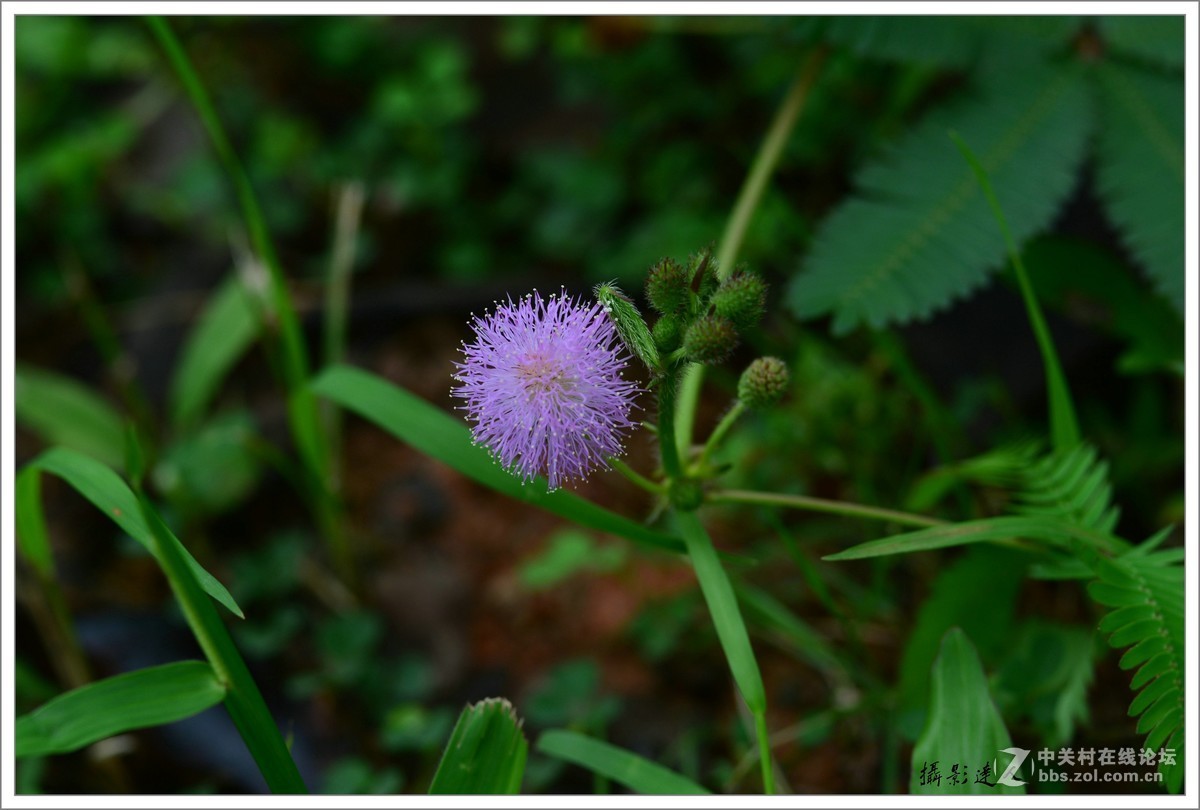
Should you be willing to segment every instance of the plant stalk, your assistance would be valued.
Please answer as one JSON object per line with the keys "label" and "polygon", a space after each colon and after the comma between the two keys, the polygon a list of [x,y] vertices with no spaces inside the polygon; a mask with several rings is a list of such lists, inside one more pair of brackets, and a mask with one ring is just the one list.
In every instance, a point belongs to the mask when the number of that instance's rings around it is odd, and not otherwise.
{"label": "plant stalk", "polygon": [[848,502],[798,495],[740,490],[715,490],[706,497],[708,501],[714,503],[735,503],[774,506],[892,522],[902,525],[925,528],[944,525],[946,521],[935,518],[889,509]]}
{"label": "plant stalk", "polygon": [[[769,180],[778,164],[788,140],[803,109],[826,56],[826,49],[819,47],[810,52],[799,68],[793,81],[785,95],[763,140],[731,213],[716,252],[718,274],[722,279],[729,278],[754,214],[761,201]],[[685,370],[679,394],[677,423],[678,427],[677,448],[682,455],[692,443],[695,415],[704,373],[703,365],[693,364]]]}

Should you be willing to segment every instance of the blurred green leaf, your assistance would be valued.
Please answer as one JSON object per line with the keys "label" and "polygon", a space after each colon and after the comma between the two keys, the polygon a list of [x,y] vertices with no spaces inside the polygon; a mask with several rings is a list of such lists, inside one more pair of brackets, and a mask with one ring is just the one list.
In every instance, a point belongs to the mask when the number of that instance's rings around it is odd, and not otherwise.
{"label": "blurred green leaf", "polygon": [[358,757],[348,757],[339,760],[332,765],[326,773],[322,793],[329,795],[392,795],[400,790],[404,782],[403,775],[395,768],[374,769],[369,763]]}
{"label": "blurred green leaf", "polygon": [[620,707],[619,700],[612,696],[605,696],[600,693],[600,672],[595,662],[589,659],[579,659],[565,662],[556,666],[540,679],[525,702],[525,715],[534,724],[543,727],[572,725],[579,728],[602,729],[615,717]]}
{"label": "blurred green leaf", "polygon": [[519,721],[511,704],[503,698],[491,698],[465,707],[456,724],[429,789],[429,794],[482,795],[516,794],[520,791],[528,750],[528,744],[521,730]]}
{"label": "blurred green leaf", "polygon": [[857,174],[858,193],[824,220],[803,269],[791,282],[786,297],[795,315],[806,319],[832,313],[834,333],[843,334],[862,324],[877,328],[929,315],[979,287],[1004,256],[1004,242],[973,175],[944,134],[952,128],[976,150],[995,185],[997,197],[1009,217],[1014,238],[1019,243],[1047,226],[1073,187],[1086,150],[1091,121],[1090,103],[1082,70],[1070,67],[1054,68],[1038,63],[976,90],[975,95],[938,110]]}
{"label": "blurred green leaf", "polygon": [[109,403],[85,386],[68,377],[28,366],[18,365],[15,372],[14,400],[16,419],[25,427],[36,433],[49,445],[60,445],[92,457],[114,468],[121,469],[125,460],[124,421]]}
{"label": "blurred green leaf", "polygon": [[540,752],[581,766],[624,785],[636,793],[646,795],[708,795],[708,791],[688,779],[638,755],[610,744],[575,732],[563,730],[551,730],[543,733],[538,739],[536,747]]}
{"label": "blurred green leaf", "polygon": [[29,563],[44,577],[52,577],[54,573],[54,563],[47,530],[44,511],[41,504],[41,475],[37,467],[27,466],[17,474],[15,485],[15,516],[17,548]]}
{"label": "blurred green leaf", "polygon": [[365,371],[346,366],[336,366],[323,371],[310,385],[312,392],[328,398],[380,426],[397,438],[476,481],[518,501],[537,506],[585,527],[613,534],[650,547],[677,552],[683,549],[678,540],[616,514],[563,490],[547,491],[544,478],[525,485],[515,476],[499,467],[483,448],[472,443],[470,432],[465,424],[407,391]]}
{"label": "blurred green leaf", "polygon": [[565,529],[552,534],[545,549],[537,554],[523,561],[518,570],[518,577],[524,587],[532,591],[547,589],[577,573],[588,571],[603,573],[611,572],[622,565],[626,557],[624,549],[619,546],[604,546],[596,544],[587,533],[573,529]]}
{"label": "blurred green leaf", "polygon": [[443,707],[428,709],[419,703],[411,702],[394,707],[385,716],[380,731],[380,745],[389,752],[415,751],[431,751],[439,747],[451,732],[455,718],[451,712]]}
{"label": "blurred green leaf", "polygon": [[917,612],[913,628],[905,642],[900,661],[896,700],[900,732],[908,739],[916,740],[925,721],[929,704],[929,674],[943,638],[950,628],[958,626],[976,640],[982,654],[990,660],[1006,651],[1005,645],[1010,643],[1016,600],[1022,584],[1027,563],[1026,555],[1006,549],[991,547],[977,547],[968,550],[964,555],[940,572]]}
{"label": "blurred green leaf", "polygon": [[[53,448],[35,459],[26,467],[55,475],[68,483],[131,537],[149,550],[162,563],[151,529],[143,518],[136,496],[115,472],[101,463],[67,448]],[[169,531],[169,537],[202,589],[240,618],[244,618],[242,611],[225,587],[202,567]],[[33,505],[18,503],[18,507]]]}
{"label": "blurred green leaf", "polygon": [[992,690],[997,703],[1011,719],[1028,717],[1038,729],[1044,746],[1057,749],[1071,742],[1077,725],[1088,719],[1087,691],[1093,677],[1096,654],[1095,634],[1091,629],[1033,620],[1025,623],[1007,638],[1008,653],[996,675]]}
{"label": "blurred green leaf", "polygon": [[1119,14],[1099,16],[1096,21],[1104,42],[1114,51],[1171,68],[1183,68],[1185,61],[1185,18],[1182,14],[1170,16]]}
{"label": "blurred green leaf", "polygon": [[1185,287],[1185,229],[1184,86],[1182,77],[1164,76],[1126,66],[1106,63],[1096,68],[1102,124],[1097,145],[1097,184],[1109,215],[1121,232],[1124,240],[1157,289],[1183,316]]}
{"label": "blurred green leaf", "polygon": [[69,753],[97,741],[126,731],[166,724],[187,718],[221,702],[227,693],[210,665],[199,661],[186,661],[143,669],[89,684],[58,696],[29,714],[16,719],[14,752],[17,757]]}
{"label": "blurred green leaf", "polygon": [[168,447],[154,470],[154,480],[159,489],[173,502],[185,503],[190,509],[209,514],[217,514],[227,511],[238,504],[254,490],[261,476],[261,465],[249,445],[256,437],[256,427],[252,416],[248,410],[219,414],[194,432],[179,439]]}
{"label": "blurred green leaf", "polygon": [[261,317],[239,273],[230,273],[209,299],[183,346],[171,383],[168,399],[172,423],[178,428],[189,427],[198,421],[220,387],[222,381],[237,361],[255,342],[261,327]]}
{"label": "blurred green leaf", "polygon": [[[933,666],[929,720],[913,751],[910,789],[913,794],[931,795],[994,794],[1025,794],[1025,788],[999,784],[992,786],[977,783],[974,770],[1000,760],[990,779],[994,784],[1008,764],[999,754],[1011,745],[1011,738],[990,694],[986,678],[977,654],[966,634],[960,628],[951,628],[942,640],[940,652]],[[936,767],[941,764],[942,779],[940,784],[921,784],[919,775],[921,767],[932,763]],[[953,763],[965,764],[969,776],[960,784],[951,784],[947,775]],[[1014,781],[1020,781],[1020,774],[1013,774]]]}

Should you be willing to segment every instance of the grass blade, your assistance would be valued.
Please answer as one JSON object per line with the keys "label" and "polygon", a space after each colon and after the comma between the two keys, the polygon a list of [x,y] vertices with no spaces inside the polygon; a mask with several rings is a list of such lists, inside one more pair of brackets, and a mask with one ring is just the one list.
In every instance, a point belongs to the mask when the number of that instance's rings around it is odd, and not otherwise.
{"label": "grass blade", "polygon": [[527,486],[496,464],[484,449],[473,444],[467,426],[419,397],[373,374],[347,366],[335,366],[322,372],[311,384],[311,390],[362,416],[423,453],[439,460],[466,476],[513,499],[539,507],[583,526],[612,534],[651,547],[681,553],[684,549],[679,541],[605,509],[564,490],[547,492],[545,481],[539,478]]}
{"label": "grass blade", "polygon": [[502,698],[491,698],[466,707],[460,715],[429,789],[429,794],[484,795],[516,794],[520,792],[528,750],[528,746],[511,703]]}
{"label": "grass blade", "polygon": [[624,749],[579,733],[563,730],[551,730],[543,733],[538,739],[536,749],[542,753],[578,765],[621,784],[638,794],[649,795],[707,795],[709,791],[677,773]]}
{"label": "grass blade", "polygon": [[68,753],[122,732],[166,724],[187,718],[221,702],[227,692],[209,664],[198,661],[184,661],[144,669],[95,682],[56,697],[32,712],[17,719],[15,725],[15,755],[19,757]]}
{"label": "grass blade", "polygon": [[41,437],[49,444],[67,447],[98,459],[119,470],[124,462],[124,430],[122,418],[108,402],[83,385],[70,378],[27,366],[18,366],[15,373],[14,407],[18,422]]}
{"label": "grass blade", "polygon": [[[124,531],[158,557],[151,529],[142,517],[136,496],[114,471],[99,462],[67,448],[53,448],[37,458],[25,468],[52,474],[64,480],[112,520]],[[179,546],[180,552],[202,589],[240,618],[244,618],[242,611],[227,589],[198,563],[183,547]],[[24,514],[17,519],[29,528],[35,520],[25,509],[35,507],[41,512],[40,504],[27,501],[17,503],[18,510]],[[172,536],[177,546],[179,541]]]}
{"label": "grass blade", "polygon": [[191,629],[218,677],[227,687],[225,705],[248,749],[258,765],[270,789],[276,793],[307,793],[307,789],[284,741],[254,681],[212,603],[206,596],[192,566],[188,564],[187,552],[166,526],[143,493],[137,496],[138,506],[145,524],[149,527],[159,560]]}
{"label": "grass blade", "polygon": [[1071,538],[1108,551],[1122,551],[1130,546],[1123,540],[1064,520],[1044,517],[998,517],[951,524],[910,532],[857,545],[845,550],[822,558],[829,561],[852,560],[929,550],[982,542],[1006,542],[1018,538],[1041,541],[1069,549]]}
{"label": "grass blade", "polygon": [[712,542],[694,512],[677,513],[677,521],[687,546],[689,555],[723,649],[738,688],[751,711],[759,712],[765,710],[766,698],[761,676],[737,602],[731,583],[720,561]]}
{"label": "grass blade", "polygon": [[[997,780],[1008,763],[999,757],[1000,752],[1012,745],[1009,733],[991,697],[981,663],[973,645],[960,628],[951,628],[943,638],[939,655],[933,666],[931,704],[928,723],[913,751],[910,789],[913,794],[941,795],[948,794],[1025,794],[1024,787],[998,784]],[[941,778],[935,782],[928,780],[921,784],[922,767],[940,764]],[[992,786],[976,782],[978,770],[1000,759],[989,780]],[[956,783],[949,774],[954,763],[965,767],[963,780]]]}

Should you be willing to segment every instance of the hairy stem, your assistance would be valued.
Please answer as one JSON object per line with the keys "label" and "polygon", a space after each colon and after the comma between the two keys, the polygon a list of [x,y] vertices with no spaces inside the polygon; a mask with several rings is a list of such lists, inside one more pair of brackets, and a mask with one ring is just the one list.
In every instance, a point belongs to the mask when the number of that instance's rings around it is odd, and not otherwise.
{"label": "hairy stem", "polygon": [[775,506],[893,522],[898,524],[923,528],[944,525],[946,521],[935,518],[894,510],[841,501],[798,495],[740,490],[715,490],[706,497],[711,503],[736,503]]}
{"label": "hairy stem", "polygon": [[637,472],[624,462],[616,457],[611,457],[607,460],[610,466],[640,488],[653,494],[661,494],[665,488]]}
{"label": "hairy stem", "polygon": [[[783,99],[765,136],[739,194],[717,248],[718,273],[722,279],[727,278],[732,271],[751,221],[808,97],[825,57],[825,48],[817,48],[811,52],[800,66],[794,79]],[[695,414],[704,373],[703,365],[693,364],[686,369],[679,392],[677,421],[678,425],[677,450],[683,454],[692,443]]]}
{"label": "hairy stem", "polygon": [[711,454],[715,451],[731,428],[746,410],[745,406],[739,399],[722,418],[711,434],[702,450],[696,465],[703,470]]}

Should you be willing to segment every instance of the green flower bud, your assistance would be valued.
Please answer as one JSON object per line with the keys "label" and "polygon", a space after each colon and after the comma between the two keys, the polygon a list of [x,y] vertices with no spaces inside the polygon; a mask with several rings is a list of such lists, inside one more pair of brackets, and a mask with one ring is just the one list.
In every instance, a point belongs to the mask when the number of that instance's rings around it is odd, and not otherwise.
{"label": "green flower bud", "polygon": [[690,301],[690,293],[688,289],[689,277],[678,263],[669,258],[664,258],[652,267],[646,281],[646,295],[652,307],[664,315],[683,315],[687,312]]}
{"label": "green flower bud", "polygon": [[702,301],[706,301],[716,289],[719,283],[718,266],[711,248],[707,248],[691,256],[689,267],[691,282],[691,288]]}
{"label": "green flower bud", "polygon": [[742,374],[738,386],[738,398],[749,409],[760,409],[768,407],[778,402],[788,390],[790,377],[786,364],[780,359],[773,357],[762,357],[753,361]]}
{"label": "green flower bud", "polygon": [[619,334],[628,349],[652,371],[657,371],[660,366],[659,354],[653,337],[636,307],[614,283],[602,283],[595,287],[594,294],[604,309],[612,318]]}
{"label": "green flower bud", "polygon": [[701,483],[695,479],[685,478],[677,478],[670,481],[668,492],[668,496],[672,506],[682,511],[694,511],[703,503],[704,495]]}
{"label": "green flower bud", "polygon": [[681,322],[679,318],[671,316],[664,316],[659,318],[652,329],[652,335],[659,350],[663,354],[672,352],[679,348],[682,338]]}
{"label": "green flower bud", "polygon": [[705,364],[717,364],[726,359],[738,344],[738,335],[732,323],[721,315],[708,314],[700,317],[689,326],[684,335],[683,345],[689,360]]}
{"label": "green flower bud", "polygon": [[711,302],[717,313],[727,318],[739,329],[744,329],[755,325],[761,318],[765,310],[766,294],[766,285],[757,275],[743,271],[739,271],[721,285],[713,295]]}

